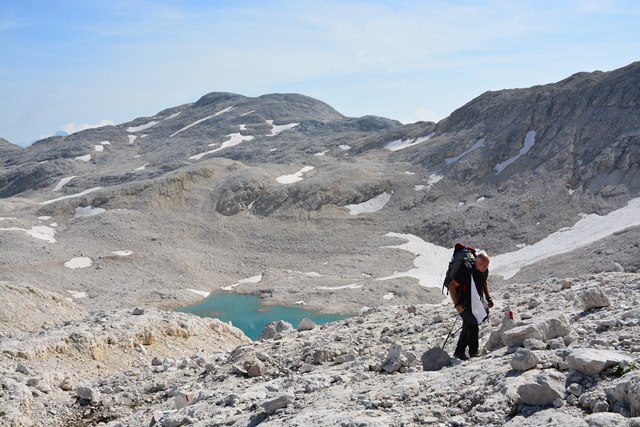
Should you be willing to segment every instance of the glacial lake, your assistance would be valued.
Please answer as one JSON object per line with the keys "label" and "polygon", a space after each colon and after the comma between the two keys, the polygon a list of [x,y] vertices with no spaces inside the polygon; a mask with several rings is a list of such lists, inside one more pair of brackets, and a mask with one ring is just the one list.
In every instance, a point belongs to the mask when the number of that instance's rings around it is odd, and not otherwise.
{"label": "glacial lake", "polygon": [[231,323],[243,331],[251,340],[257,340],[265,326],[268,322],[282,320],[290,323],[295,329],[303,318],[309,318],[318,325],[347,318],[349,315],[328,315],[305,309],[300,306],[284,306],[262,305],[260,297],[251,295],[229,294],[214,294],[193,305],[181,308],[176,311],[190,313],[202,317],[218,318],[222,321]]}

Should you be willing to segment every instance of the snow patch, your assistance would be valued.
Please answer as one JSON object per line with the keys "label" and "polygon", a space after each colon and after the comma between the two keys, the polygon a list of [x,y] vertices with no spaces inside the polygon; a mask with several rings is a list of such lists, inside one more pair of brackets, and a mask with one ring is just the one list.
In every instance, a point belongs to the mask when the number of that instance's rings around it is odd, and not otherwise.
{"label": "snow patch", "polygon": [[77,299],[87,298],[87,296],[88,296],[86,292],[77,291],[67,290],[68,293],[71,294],[72,298]]}
{"label": "snow patch", "polygon": [[64,263],[64,266],[71,269],[86,268],[91,266],[92,265],[92,261],[90,258],[86,257],[76,257]]}
{"label": "snow patch", "polygon": [[209,296],[210,294],[210,292],[199,290],[187,288],[186,290],[195,294],[201,296],[205,298]]}
{"label": "snow patch", "polygon": [[140,171],[145,169],[149,164],[150,163],[146,163],[142,166],[134,169],[134,171]]}
{"label": "snow patch", "polygon": [[173,137],[178,134],[190,128],[210,119],[232,110],[236,107],[233,106],[232,107],[228,107],[214,114],[198,120],[182,128],[170,135],[170,137]]}
{"label": "snow patch", "polygon": [[394,297],[394,293],[390,292],[386,294],[383,297],[384,300],[390,300]]}
{"label": "snow patch", "polygon": [[358,289],[360,288],[365,284],[361,283],[356,283],[354,284],[339,286],[332,287],[324,286],[316,287],[316,289],[323,290],[332,290],[353,289]]}
{"label": "snow patch", "polygon": [[493,257],[491,263],[492,272],[508,279],[515,275],[524,267],[554,256],[565,253],[581,248],[624,229],[640,225],[640,198],[636,198],[629,201],[626,206],[603,216],[592,214],[586,216],[579,220],[571,227],[560,230],[533,244],[516,251]]}
{"label": "snow patch", "polygon": [[258,275],[247,278],[239,280],[237,283],[227,286],[221,287],[221,289],[226,290],[231,290],[236,287],[242,284],[249,283],[258,283],[262,280],[263,274]]}
{"label": "snow patch", "polygon": [[35,226],[28,230],[21,228],[16,227],[4,228],[0,228],[0,231],[20,231],[24,232],[33,237],[38,239],[43,240],[49,243],[57,243],[54,237],[55,231],[53,228],[45,226]]}
{"label": "snow patch", "polygon": [[363,213],[370,213],[378,211],[382,209],[389,201],[391,197],[391,194],[387,192],[384,192],[364,202],[357,204],[346,205],[345,207],[350,210],[350,215],[357,215]]}
{"label": "snow patch", "polygon": [[400,139],[392,141],[386,144],[384,148],[391,151],[398,151],[409,147],[414,146],[429,140],[436,134],[433,132],[428,135],[421,137],[413,139],[405,140]]}
{"label": "snow patch", "polygon": [[76,178],[76,176],[70,176],[66,178],[62,178],[58,184],[52,191],[59,191],[70,181],[74,178]]}
{"label": "snow patch", "polygon": [[105,212],[106,212],[106,210],[102,208],[96,208],[92,206],[88,206],[86,207],[77,207],[75,210],[74,218],[85,217],[89,217],[101,214]]}
{"label": "snow patch", "polygon": [[105,146],[103,145],[110,145],[112,144],[108,141],[102,141],[98,144]]}
{"label": "snow patch", "polygon": [[351,146],[345,144],[341,144],[340,146],[339,144],[339,148],[344,151],[350,150],[351,148]]}
{"label": "snow patch", "polygon": [[421,191],[427,188],[427,186],[425,185],[414,185],[415,192],[416,191]]}
{"label": "snow patch", "polygon": [[46,216],[47,215],[43,216],[39,216],[37,219],[40,221],[46,221],[52,218],[51,216]]}
{"label": "snow patch", "polygon": [[394,237],[406,240],[407,243],[395,246],[388,246],[384,248],[393,248],[408,251],[416,255],[413,264],[413,268],[405,272],[395,272],[390,276],[375,280],[386,280],[403,277],[412,277],[418,280],[421,287],[429,287],[440,288],[444,279],[449,262],[451,258],[451,249],[439,246],[429,243],[414,235],[408,234],[388,233],[384,236]]}
{"label": "snow patch", "polygon": [[254,139],[254,136],[248,135],[243,135],[239,133],[234,133],[227,135],[230,139],[222,143],[222,145],[215,149],[189,157],[190,160],[198,160],[207,155],[221,150],[230,147],[235,146],[245,141],[248,141]]}
{"label": "snow patch", "polygon": [[310,171],[315,168],[312,166],[306,166],[297,172],[293,174],[287,175],[283,175],[276,178],[276,181],[282,184],[289,184],[297,182],[302,180],[302,174]]}
{"label": "snow patch", "polygon": [[94,146],[94,150],[97,152],[103,152],[104,148],[104,146],[100,144]]}
{"label": "snow patch", "polygon": [[328,152],[331,150],[324,150],[324,151],[313,154],[316,156],[323,156]]}
{"label": "snow patch", "polygon": [[86,162],[90,161],[91,157],[91,155],[89,154],[81,156],[79,156],[75,157],[75,160],[83,161]]}
{"label": "snow patch", "polygon": [[522,156],[528,153],[535,143],[536,131],[531,130],[527,133],[525,138],[523,147],[522,147],[517,155],[506,160],[507,161],[502,162],[495,166],[496,175],[500,174],[504,169],[516,161]]}
{"label": "snow patch", "polygon": [[450,165],[456,162],[468,154],[480,148],[484,147],[484,138],[480,138],[467,150],[458,156],[445,159],[445,164]]}
{"label": "snow patch", "polygon": [[162,120],[167,120],[172,119],[180,115],[182,111],[180,111],[178,112],[173,114]]}
{"label": "snow patch", "polygon": [[281,125],[275,125],[273,124],[273,120],[267,120],[266,122],[273,127],[271,129],[271,134],[266,136],[274,136],[279,134],[286,130],[292,129],[293,128],[299,125],[299,123],[293,123]]}
{"label": "snow patch", "polygon": [[126,128],[127,132],[133,133],[148,129],[154,126],[160,122],[157,121],[151,121],[147,123],[139,126],[130,127]]}
{"label": "snow patch", "polygon": [[129,144],[133,144],[137,138],[137,136],[135,135],[128,135]]}
{"label": "snow patch", "polygon": [[123,257],[132,255],[134,253],[130,250],[124,250],[122,251],[113,251],[112,253],[118,256],[122,256]]}
{"label": "snow patch", "polygon": [[82,192],[71,195],[65,196],[50,200],[42,202],[40,202],[41,205],[45,205],[56,202],[61,200],[78,197],[94,192],[102,188],[103,187],[95,187],[90,189],[82,191]]}

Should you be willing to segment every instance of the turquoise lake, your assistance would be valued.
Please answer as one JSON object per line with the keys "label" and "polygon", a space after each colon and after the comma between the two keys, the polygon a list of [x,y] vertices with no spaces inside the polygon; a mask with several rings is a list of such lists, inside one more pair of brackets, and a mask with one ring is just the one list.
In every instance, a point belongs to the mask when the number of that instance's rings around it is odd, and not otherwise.
{"label": "turquoise lake", "polygon": [[202,317],[208,317],[217,318],[225,322],[230,322],[243,331],[251,340],[257,340],[267,322],[282,320],[291,323],[295,329],[301,320],[306,317],[318,324],[326,323],[347,318],[347,315],[328,315],[305,309],[301,307],[262,305],[260,297],[250,295],[228,294],[214,294],[194,305],[178,309],[177,311],[189,313]]}

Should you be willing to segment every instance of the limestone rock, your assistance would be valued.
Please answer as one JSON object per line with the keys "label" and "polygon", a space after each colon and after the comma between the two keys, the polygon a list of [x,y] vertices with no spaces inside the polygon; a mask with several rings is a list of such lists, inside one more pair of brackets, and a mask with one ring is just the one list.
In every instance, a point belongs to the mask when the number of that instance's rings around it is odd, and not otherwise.
{"label": "limestone rock", "polygon": [[586,375],[595,375],[610,367],[612,367],[622,362],[628,362],[632,361],[632,358],[616,352],[608,350],[600,350],[588,348],[573,350],[567,359],[569,369],[579,372]]}
{"label": "limestone rock", "polygon": [[554,311],[543,315],[528,324],[521,326],[517,326],[512,329],[504,331],[501,335],[503,343],[508,346],[522,346],[525,340],[529,338],[545,341],[548,339],[554,338],[568,334],[572,330],[567,318],[562,312]]}
{"label": "limestone rock", "polygon": [[619,414],[610,412],[602,412],[596,413],[586,416],[585,420],[589,427],[630,427],[636,423],[632,424],[631,425],[631,421],[627,418]]}
{"label": "limestone rock", "polygon": [[536,355],[530,350],[525,348],[519,348],[514,354],[510,362],[511,367],[515,370],[524,371],[535,368],[538,363],[538,359]]}
{"label": "limestone rock", "polygon": [[266,413],[270,415],[274,413],[279,409],[285,408],[289,405],[294,403],[294,399],[291,395],[283,395],[273,399],[269,400],[262,403],[261,406]]}
{"label": "limestone rock", "polygon": [[613,410],[627,416],[637,417],[640,416],[640,372],[634,371],[617,380],[614,384],[603,389],[610,403]]}
{"label": "limestone rock", "polygon": [[381,364],[380,369],[390,373],[396,372],[400,369],[402,365],[401,356],[402,347],[399,343],[395,343],[391,345],[391,346],[385,359]]}
{"label": "limestone rock", "polygon": [[443,350],[439,347],[434,347],[423,353],[422,358],[421,358],[424,371],[437,371],[451,364],[451,360],[449,354]]}
{"label": "limestone rock", "polygon": [[520,402],[529,405],[552,405],[554,400],[558,398],[563,398],[565,394],[564,384],[565,380],[565,376],[561,373],[551,370],[543,371],[532,371],[525,373],[525,383],[519,386],[517,390]]}
{"label": "limestone rock", "polygon": [[76,388],[76,395],[80,398],[84,400],[91,401],[95,401],[99,400],[100,393],[98,391],[91,387],[82,386]]}
{"label": "limestone rock", "polygon": [[590,287],[580,294],[580,298],[583,305],[583,309],[586,311],[595,308],[609,307],[611,304],[609,299],[600,287]]}
{"label": "limestone rock", "polygon": [[283,332],[285,332],[293,330],[293,326],[289,323],[281,320],[280,321],[267,323],[264,328],[259,337],[258,340],[261,341],[268,339],[273,339],[277,336]]}
{"label": "limestone rock", "polygon": [[317,325],[311,320],[307,318],[303,318],[300,322],[296,329],[299,332],[306,331],[314,329]]}

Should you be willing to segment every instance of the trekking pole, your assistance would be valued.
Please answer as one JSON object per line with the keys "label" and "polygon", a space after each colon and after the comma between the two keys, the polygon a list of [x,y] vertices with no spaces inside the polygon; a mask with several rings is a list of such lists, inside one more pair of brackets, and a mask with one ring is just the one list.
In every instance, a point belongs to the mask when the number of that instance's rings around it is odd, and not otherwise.
{"label": "trekking pole", "polygon": [[[456,313],[454,321],[448,334],[443,345],[442,346],[441,348],[443,351],[449,338],[452,334],[452,332],[455,326],[457,321],[458,316]],[[457,334],[457,331],[456,332]]]}

